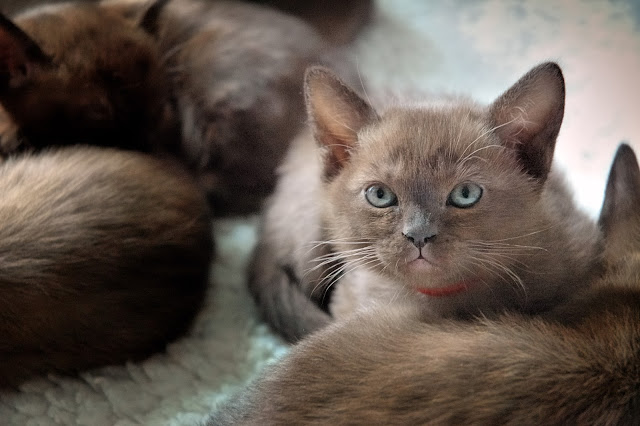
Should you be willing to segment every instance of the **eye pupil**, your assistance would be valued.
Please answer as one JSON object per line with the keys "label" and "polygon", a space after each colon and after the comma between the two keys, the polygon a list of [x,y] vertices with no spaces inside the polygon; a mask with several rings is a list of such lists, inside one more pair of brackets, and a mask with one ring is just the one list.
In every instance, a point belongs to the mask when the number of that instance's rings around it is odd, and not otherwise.
{"label": "eye pupil", "polygon": [[384,208],[389,207],[395,204],[397,200],[396,196],[390,189],[383,185],[372,185],[365,189],[365,197],[368,202],[375,207],[380,208]]}
{"label": "eye pupil", "polygon": [[478,185],[474,183],[464,183],[455,187],[449,195],[447,200],[447,204],[460,208],[466,208],[471,207],[477,203],[482,196],[483,192],[482,188]]}

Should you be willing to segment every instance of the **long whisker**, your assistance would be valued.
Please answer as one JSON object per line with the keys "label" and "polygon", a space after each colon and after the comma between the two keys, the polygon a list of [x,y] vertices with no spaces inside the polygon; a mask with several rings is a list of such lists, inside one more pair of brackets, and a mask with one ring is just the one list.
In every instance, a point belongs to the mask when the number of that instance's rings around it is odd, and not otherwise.
{"label": "long whisker", "polygon": [[513,123],[516,119],[514,118],[508,122],[498,125],[490,129],[489,129],[481,134],[475,139],[470,143],[467,146],[461,154],[460,156],[461,156],[465,155],[468,149],[483,137],[488,134],[502,127],[510,124]]}
{"label": "long whisker", "polygon": [[509,241],[534,235],[544,232],[545,232],[557,226],[557,225],[554,224],[546,228],[535,231],[517,236],[500,239],[494,240],[488,240],[485,242],[496,242]]}
{"label": "long whisker", "polygon": [[[476,265],[479,266],[484,267],[487,272],[491,272],[492,270],[502,279],[506,282],[512,281],[519,286],[518,287],[522,289],[525,297],[527,293],[526,287],[519,276],[513,270],[502,263],[494,259],[483,258],[477,257],[472,258],[477,262]],[[505,273],[512,280],[507,280],[501,273]]]}
{"label": "long whisker", "polygon": [[493,144],[485,146],[484,146],[477,149],[473,151],[464,157],[459,160],[457,164],[462,165],[474,156],[476,153],[489,148],[494,148],[505,149],[505,147],[501,145]]}
{"label": "long whisker", "polygon": [[325,266],[334,262],[347,261],[354,258],[365,257],[375,254],[375,250],[365,249],[367,250],[361,250],[350,254],[332,253],[327,257],[323,259],[317,258],[312,261],[315,262],[320,262],[319,264],[314,266],[310,268],[305,271],[303,276],[307,275],[311,272],[315,271]]}
{"label": "long whisker", "polygon": [[375,252],[375,248],[371,246],[362,247],[346,250],[339,251],[333,252],[318,256],[312,260],[317,261],[322,260],[327,258],[344,257],[352,256],[352,255],[368,251]]}
{"label": "long whisker", "polygon": [[378,258],[373,256],[365,256],[367,257],[360,258],[354,261],[343,263],[337,266],[335,270],[332,271],[327,275],[321,279],[319,283],[315,286],[311,292],[312,295],[321,285],[328,284],[328,286],[337,281],[337,277],[346,275],[361,267],[365,267],[376,263],[381,264]]}
{"label": "long whisker", "polygon": [[306,254],[308,254],[314,250],[320,247],[325,246],[332,246],[336,244],[345,245],[351,245],[366,244],[371,243],[375,239],[368,239],[356,240],[352,238],[343,238],[339,239],[335,239],[320,241],[311,241],[306,245],[312,246],[307,250]]}

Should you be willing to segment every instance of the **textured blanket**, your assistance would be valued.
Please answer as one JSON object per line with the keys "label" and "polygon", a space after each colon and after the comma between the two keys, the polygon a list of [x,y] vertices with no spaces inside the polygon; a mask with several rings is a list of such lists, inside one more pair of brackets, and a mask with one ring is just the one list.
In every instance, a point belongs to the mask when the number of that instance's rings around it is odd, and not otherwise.
{"label": "textured blanket", "polygon": [[[567,98],[565,118],[557,146],[556,159],[566,170],[580,204],[595,217],[600,207],[607,172],[618,142],[626,140],[640,152],[640,3],[634,0],[612,0],[608,2],[581,0],[527,2],[512,0],[453,1],[449,2],[414,0],[379,0],[377,16],[350,48],[370,92],[450,92],[470,94],[483,102],[490,102],[532,66],[546,60],[555,60],[563,67],[567,84]],[[114,366],[86,373],[78,378],[47,377],[24,384],[19,392],[0,395],[0,424],[37,425],[59,424],[72,425],[183,425],[196,424],[254,377],[267,364],[286,352],[287,348],[260,320],[245,287],[247,258],[255,241],[257,217],[218,221],[214,225],[219,251],[211,276],[212,287],[206,304],[189,335],[169,345],[167,351],[140,363]]]}

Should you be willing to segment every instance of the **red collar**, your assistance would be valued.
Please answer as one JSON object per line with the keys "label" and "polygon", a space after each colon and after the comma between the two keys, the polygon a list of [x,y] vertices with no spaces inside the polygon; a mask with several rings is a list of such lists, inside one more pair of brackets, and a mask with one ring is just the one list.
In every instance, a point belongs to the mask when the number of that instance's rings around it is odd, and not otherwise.
{"label": "red collar", "polygon": [[451,296],[466,291],[469,287],[471,283],[469,282],[459,282],[446,287],[434,288],[419,288],[418,291],[423,294],[428,296],[435,297],[440,297]]}

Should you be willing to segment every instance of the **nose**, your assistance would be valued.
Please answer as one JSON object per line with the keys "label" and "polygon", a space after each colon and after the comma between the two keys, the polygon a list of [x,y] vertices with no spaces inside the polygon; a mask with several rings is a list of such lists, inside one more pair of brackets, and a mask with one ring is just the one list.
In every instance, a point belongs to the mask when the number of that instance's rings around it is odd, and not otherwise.
{"label": "nose", "polygon": [[425,246],[428,242],[432,242],[436,238],[437,230],[437,225],[433,220],[430,214],[418,206],[416,206],[408,210],[402,231],[403,236],[419,249]]}
{"label": "nose", "polygon": [[403,236],[419,249],[420,249],[430,242],[433,242],[437,235],[435,231],[426,227],[425,229],[413,229],[403,232]]}

